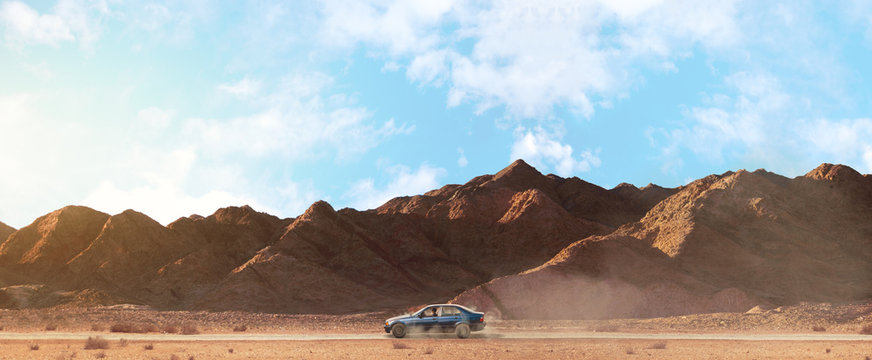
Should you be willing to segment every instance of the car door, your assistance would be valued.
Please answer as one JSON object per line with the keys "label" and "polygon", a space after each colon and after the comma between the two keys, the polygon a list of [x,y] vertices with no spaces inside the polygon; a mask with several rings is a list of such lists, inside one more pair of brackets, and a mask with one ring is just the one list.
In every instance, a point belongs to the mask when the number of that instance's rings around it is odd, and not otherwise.
{"label": "car door", "polygon": [[454,325],[461,321],[461,315],[460,310],[452,306],[442,306],[440,313],[439,322],[439,326],[444,329],[450,329],[454,327]]}
{"label": "car door", "polygon": [[416,322],[416,326],[424,330],[428,330],[438,326],[439,317],[438,316],[438,307],[431,307],[426,309],[420,314],[418,319]]}

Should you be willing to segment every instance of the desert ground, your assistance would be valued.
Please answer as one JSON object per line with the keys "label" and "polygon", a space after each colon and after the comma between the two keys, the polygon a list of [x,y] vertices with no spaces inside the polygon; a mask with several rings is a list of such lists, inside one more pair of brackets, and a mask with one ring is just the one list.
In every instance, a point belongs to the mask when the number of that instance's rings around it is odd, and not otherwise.
{"label": "desert ground", "polygon": [[[801,304],[768,310],[754,309],[747,313],[719,313],[644,319],[587,320],[509,320],[489,319],[487,329],[461,341],[450,334],[415,334],[403,339],[394,339],[383,332],[381,325],[384,319],[398,313],[389,311],[347,315],[289,315],[234,312],[201,312],[159,311],[137,306],[11,310],[0,311],[0,359],[234,359],[465,358],[472,354],[481,359],[621,359],[656,358],[767,359],[872,359],[872,335],[863,334],[863,329],[872,323],[872,304]],[[97,349],[85,349],[89,337],[104,340],[90,342]]]}

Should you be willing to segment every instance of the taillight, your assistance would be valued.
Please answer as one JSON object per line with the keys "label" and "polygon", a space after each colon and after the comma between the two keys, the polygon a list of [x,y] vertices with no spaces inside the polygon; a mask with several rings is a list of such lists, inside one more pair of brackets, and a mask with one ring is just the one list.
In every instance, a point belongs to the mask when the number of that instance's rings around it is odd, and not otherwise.
{"label": "taillight", "polygon": [[479,319],[479,322],[483,322],[484,320],[483,316],[482,318],[481,316]]}

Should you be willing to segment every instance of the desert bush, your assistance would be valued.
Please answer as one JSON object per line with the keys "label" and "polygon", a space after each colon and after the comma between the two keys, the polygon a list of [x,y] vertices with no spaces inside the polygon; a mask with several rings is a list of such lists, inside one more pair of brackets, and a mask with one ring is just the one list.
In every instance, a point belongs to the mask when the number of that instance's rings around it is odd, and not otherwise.
{"label": "desert bush", "polygon": [[146,324],[141,327],[143,333],[157,333],[161,332],[158,326],[154,324]]}
{"label": "desert bush", "polygon": [[119,340],[119,346],[122,347],[126,347],[128,344],[129,343],[127,339],[122,338],[120,339]]}
{"label": "desert bush", "polygon": [[176,354],[172,354],[170,358],[170,360],[180,360],[180,359]]}
{"label": "desert bush", "polygon": [[393,347],[393,349],[409,349],[410,347],[406,344],[402,342],[396,341],[394,341],[392,345]]}
{"label": "desert bush", "polygon": [[31,344],[30,346],[29,344],[29,349],[33,351],[39,350],[40,348],[38,344]]}
{"label": "desert bush", "polygon": [[666,343],[664,342],[658,342],[649,346],[648,349],[665,349],[666,347]]}
{"label": "desert bush", "polygon": [[826,330],[826,328],[822,326],[813,326],[812,329],[813,331],[818,332],[825,332]]}
{"label": "desert bush", "polygon": [[181,329],[181,333],[184,335],[191,335],[198,334],[200,333],[196,326],[191,324],[184,324]]}
{"label": "desert bush", "polygon": [[227,352],[232,354],[234,351],[234,349],[233,348],[229,348],[228,350],[229,351]]}
{"label": "desert bush", "polygon": [[868,335],[872,335],[872,324],[868,324],[870,325],[866,325],[860,329],[860,334]]}
{"label": "desert bush", "polygon": [[142,333],[144,332],[140,327],[135,325],[131,323],[117,323],[110,326],[110,332],[121,333]]}
{"label": "desert bush", "polygon": [[86,341],[84,348],[85,350],[102,349],[109,349],[109,341],[100,337],[89,337]]}
{"label": "desert bush", "polygon": [[146,344],[145,346],[144,344],[144,349],[147,350],[153,350],[154,348],[153,344]]}
{"label": "desert bush", "polygon": [[45,326],[45,330],[48,331],[53,331],[57,330],[57,327],[59,327],[55,324],[49,324]]}
{"label": "desert bush", "polygon": [[236,332],[244,332],[248,329],[247,326],[247,325],[242,324],[244,325],[238,325],[233,328],[233,331]]}
{"label": "desert bush", "polygon": [[168,324],[163,327],[163,331],[164,333],[173,334],[177,334],[179,331],[179,329],[177,325],[173,324]]}
{"label": "desert bush", "polygon": [[100,332],[105,331],[105,326],[101,324],[92,324],[91,327],[91,331],[93,331]]}
{"label": "desert bush", "polygon": [[627,348],[625,351],[626,354],[629,355],[634,355],[635,353],[635,351],[631,348]]}

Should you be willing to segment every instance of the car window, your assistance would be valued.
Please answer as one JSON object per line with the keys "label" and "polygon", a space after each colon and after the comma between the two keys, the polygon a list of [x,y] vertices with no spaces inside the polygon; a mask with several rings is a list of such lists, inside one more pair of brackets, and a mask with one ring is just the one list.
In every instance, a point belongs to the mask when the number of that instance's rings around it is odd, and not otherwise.
{"label": "car window", "polygon": [[455,316],[460,315],[460,310],[452,306],[447,306],[442,308],[442,316]]}

